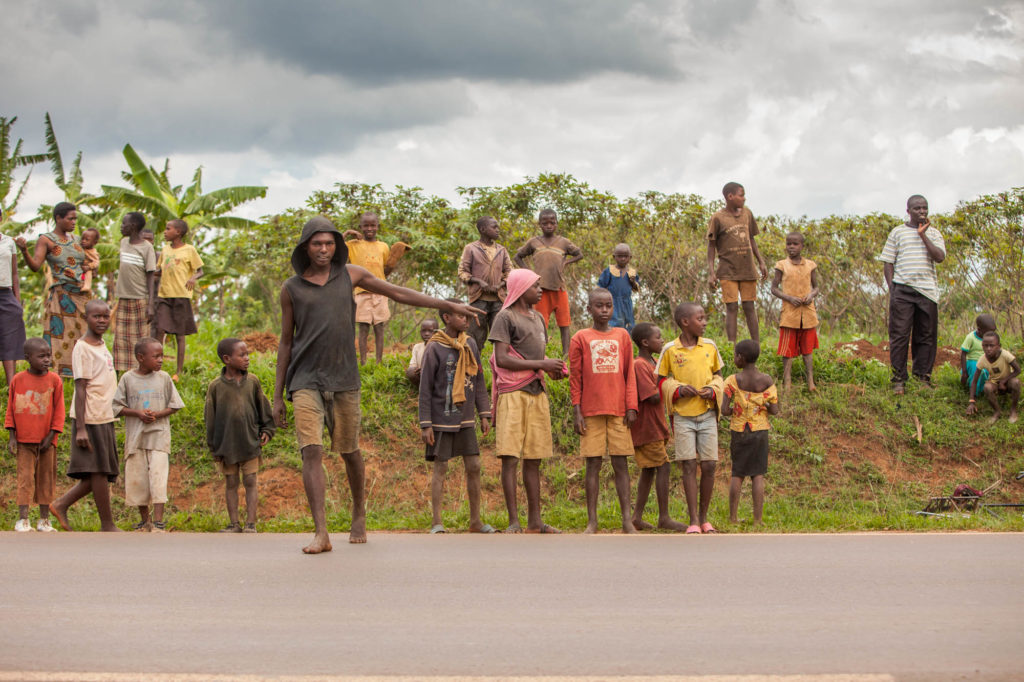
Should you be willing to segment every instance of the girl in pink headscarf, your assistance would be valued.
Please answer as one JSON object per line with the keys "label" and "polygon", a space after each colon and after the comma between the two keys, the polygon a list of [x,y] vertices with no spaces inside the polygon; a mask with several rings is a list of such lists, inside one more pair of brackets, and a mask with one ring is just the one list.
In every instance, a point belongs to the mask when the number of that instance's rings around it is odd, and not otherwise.
{"label": "girl in pink headscarf", "polygon": [[502,461],[502,485],[509,516],[508,533],[523,532],[518,515],[516,478],[519,458],[523,460],[523,479],[528,505],[526,533],[559,533],[558,529],[543,523],[540,514],[540,461],[553,456],[550,409],[545,387],[545,375],[553,379],[564,379],[569,372],[561,359],[546,357],[547,332],[541,316],[532,309],[542,296],[538,274],[526,269],[513,269],[507,279],[507,297],[491,328],[489,338],[495,347],[491,360],[495,398],[494,415],[496,438],[496,454]]}

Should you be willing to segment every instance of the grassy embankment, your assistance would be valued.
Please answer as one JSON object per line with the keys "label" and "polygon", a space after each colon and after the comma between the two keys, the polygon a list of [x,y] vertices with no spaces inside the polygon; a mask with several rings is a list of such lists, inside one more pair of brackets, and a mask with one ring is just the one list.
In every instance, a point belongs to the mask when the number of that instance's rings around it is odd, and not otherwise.
{"label": "grassy embankment", "polygon": [[[1013,475],[1024,468],[1024,424],[987,426],[988,407],[979,418],[966,419],[958,369],[945,366],[935,372],[935,390],[910,383],[907,395],[896,401],[889,388],[887,367],[831,348],[838,339],[824,339],[815,362],[819,391],[810,395],[801,383],[802,372],[797,368],[793,392],[783,398],[781,415],[773,420],[764,531],[781,532],[884,530],[1024,530],[1021,511],[973,514],[970,518],[925,518],[913,515],[931,495],[949,494],[962,481],[980,489],[1001,478],[1004,484],[991,494],[995,500],[1016,502],[1024,499],[1024,484],[1013,481]],[[363,450],[367,460],[370,529],[421,530],[429,527],[429,465],[424,462],[416,424],[416,397],[402,375],[409,356],[397,353],[363,369]],[[221,371],[213,350],[225,329],[205,323],[197,336],[191,337],[188,370],[178,387],[187,406],[172,418],[173,444],[168,521],[173,530],[211,531],[226,523],[221,482],[204,447],[203,407],[206,387]],[[572,431],[567,381],[550,383],[557,457],[542,466],[545,521],[567,530],[582,530],[586,520],[577,436]],[[291,427],[281,430],[264,452],[261,477],[260,531],[311,531],[301,485],[301,464]],[[492,434],[483,439],[484,519],[500,529],[506,525]],[[328,464],[328,517],[332,532],[348,528],[349,498],[342,464],[334,457]],[[751,531],[750,523],[727,524],[728,434],[722,430],[722,457],[710,520],[723,531]],[[446,492],[446,523],[450,529],[465,528],[469,519],[460,463],[453,462]],[[16,517],[14,461],[9,455],[0,459],[0,527],[10,529]],[[618,512],[609,467],[605,468],[600,505],[601,528],[618,529]],[[275,353],[253,353],[252,368],[269,394],[273,385]],[[74,529],[97,530],[99,526],[90,500],[83,500],[69,514]],[[123,480],[115,485],[115,514],[126,529],[138,513],[123,506]],[[772,339],[765,341],[761,369],[781,378],[781,362],[775,357]],[[681,485],[673,472],[672,516],[684,519]],[[67,465],[68,437],[60,439],[60,473]],[[739,516],[750,519],[748,483]],[[723,348],[726,376],[733,371],[731,354]],[[656,513],[653,498],[648,505],[648,519]],[[919,443],[915,416],[922,429]],[[1017,352],[1019,343],[1006,346]]]}

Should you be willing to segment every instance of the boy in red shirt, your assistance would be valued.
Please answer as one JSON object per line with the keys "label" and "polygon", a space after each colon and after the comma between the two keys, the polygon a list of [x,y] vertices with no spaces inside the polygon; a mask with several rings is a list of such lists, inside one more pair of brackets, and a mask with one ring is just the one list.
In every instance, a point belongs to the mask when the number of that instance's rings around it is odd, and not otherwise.
{"label": "boy in red shirt", "polygon": [[593,327],[579,331],[573,336],[569,346],[570,384],[571,401],[574,407],[574,428],[581,437],[580,444],[581,454],[586,460],[585,484],[588,518],[585,534],[597,533],[597,505],[599,476],[603,456],[610,455],[615,477],[615,485],[619,500],[623,533],[637,533],[631,519],[630,488],[627,457],[633,456],[633,445],[629,427],[637,418],[637,393],[631,339],[626,329],[609,327],[614,307],[611,293],[605,289],[596,289],[590,292],[587,308],[593,319]]}
{"label": "boy in red shirt", "polygon": [[10,432],[9,448],[17,458],[17,502],[20,514],[14,530],[21,532],[32,530],[28,517],[30,504],[39,504],[40,515],[36,530],[44,532],[54,531],[49,519],[49,506],[56,494],[56,436],[62,432],[65,415],[63,385],[59,375],[50,371],[52,356],[48,345],[42,338],[29,338],[24,345],[25,357],[29,364],[29,370],[17,373],[10,383],[5,423]]}

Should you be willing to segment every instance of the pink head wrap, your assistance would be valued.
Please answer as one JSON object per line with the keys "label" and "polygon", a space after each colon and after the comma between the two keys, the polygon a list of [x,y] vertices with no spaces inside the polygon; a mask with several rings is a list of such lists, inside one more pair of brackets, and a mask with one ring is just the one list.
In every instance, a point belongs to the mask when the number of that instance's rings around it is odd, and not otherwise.
{"label": "pink head wrap", "polygon": [[524,269],[520,268],[511,270],[507,278],[506,286],[507,288],[507,294],[501,309],[506,309],[517,300],[531,287],[540,279],[540,275],[528,269]]}

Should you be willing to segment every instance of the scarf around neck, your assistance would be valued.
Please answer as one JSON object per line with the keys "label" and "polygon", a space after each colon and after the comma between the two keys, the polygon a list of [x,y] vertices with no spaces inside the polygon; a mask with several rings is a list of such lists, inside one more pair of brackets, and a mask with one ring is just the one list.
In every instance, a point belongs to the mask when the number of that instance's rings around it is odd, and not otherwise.
{"label": "scarf around neck", "polygon": [[479,373],[479,366],[472,350],[468,344],[469,337],[466,332],[460,332],[457,338],[452,338],[441,329],[434,333],[429,342],[436,342],[457,351],[459,355],[453,379],[452,392],[452,402],[458,406],[466,401],[465,390],[467,376],[474,377]]}

